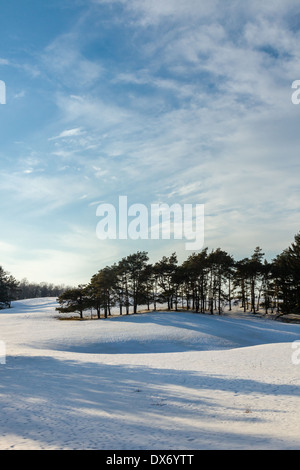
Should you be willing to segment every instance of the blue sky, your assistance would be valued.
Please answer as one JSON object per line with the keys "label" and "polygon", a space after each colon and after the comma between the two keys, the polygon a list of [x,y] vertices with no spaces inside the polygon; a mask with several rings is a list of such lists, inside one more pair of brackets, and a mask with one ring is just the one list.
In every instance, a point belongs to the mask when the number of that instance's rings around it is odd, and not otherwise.
{"label": "blue sky", "polygon": [[97,270],[138,250],[148,251],[152,262],[176,251],[181,261],[189,256],[183,240],[99,240],[96,235],[96,208],[101,203],[118,204],[119,195],[126,195],[130,204],[174,203],[205,204],[205,247],[225,249],[237,259],[250,255],[258,244],[270,259],[287,247],[300,229],[299,160],[299,138],[300,107],[291,102],[292,82],[300,78],[300,5],[298,0],[257,1],[143,0],[25,0],[11,0],[0,4],[0,79],[6,83],[6,105],[0,105],[0,199],[0,264],[19,279],[70,284],[86,283]]}

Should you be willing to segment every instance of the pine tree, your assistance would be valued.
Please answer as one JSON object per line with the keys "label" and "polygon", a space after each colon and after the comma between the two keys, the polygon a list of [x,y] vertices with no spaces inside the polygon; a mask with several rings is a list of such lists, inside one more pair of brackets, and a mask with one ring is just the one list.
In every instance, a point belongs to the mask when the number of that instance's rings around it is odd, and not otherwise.
{"label": "pine tree", "polygon": [[125,286],[126,290],[125,293],[127,300],[128,305],[130,297],[132,299],[133,307],[133,313],[136,314],[137,312],[137,306],[143,302],[143,295],[145,276],[145,270],[147,266],[148,256],[147,252],[141,252],[139,251],[136,253],[128,256],[122,259],[121,264],[124,273],[126,277],[126,282]]}
{"label": "pine tree", "polygon": [[208,288],[208,262],[207,247],[199,253],[195,254],[195,253],[188,257],[188,259],[183,263],[183,267],[186,273],[184,281],[185,288],[187,300],[187,305],[189,305],[189,296],[193,297],[192,298],[192,308],[203,313],[205,310],[206,299]]}
{"label": "pine tree", "polygon": [[282,314],[289,313],[300,313],[300,233],[294,236],[294,241],[289,248],[288,248],[275,258],[272,265],[272,275],[276,289],[276,293],[279,299],[278,305],[278,309]]}
{"label": "pine tree", "polygon": [[222,305],[228,297],[224,290],[230,274],[231,274],[231,269],[233,265],[233,258],[226,252],[219,248],[214,250],[209,254],[207,259],[209,268],[209,293],[210,311],[212,315],[214,308],[221,314],[222,310]]}
{"label": "pine tree", "polygon": [[251,310],[255,315],[259,307],[256,308],[256,293],[257,283],[261,277],[263,270],[263,265],[262,260],[264,255],[260,247],[256,247],[248,265],[248,271],[250,279],[251,299]]}
{"label": "pine tree", "polygon": [[88,301],[87,291],[86,286],[80,285],[76,288],[68,289],[62,294],[58,297],[57,301],[61,306],[55,309],[61,313],[79,313],[81,320],[83,317],[83,313],[90,305]]}
{"label": "pine tree", "polygon": [[169,257],[164,256],[161,260],[155,264],[155,268],[158,275],[158,285],[161,290],[161,302],[167,302],[168,310],[170,310],[173,308],[173,304],[175,291],[174,279],[173,277],[176,271],[178,262],[176,253],[174,253]]}
{"label": "pine tree", "polygon": [[11,301],[16,299],[17,298],[18,286],[19,284],[13,276],[8,273],[0,266],[0,308],[6,308],[11,307]]}

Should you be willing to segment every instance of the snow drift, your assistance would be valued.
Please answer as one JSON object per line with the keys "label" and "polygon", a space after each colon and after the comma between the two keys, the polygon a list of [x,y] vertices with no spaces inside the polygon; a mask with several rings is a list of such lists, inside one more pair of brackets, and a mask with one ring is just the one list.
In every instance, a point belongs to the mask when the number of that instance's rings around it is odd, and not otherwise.
{"label": "snow drift", "polygon": [[300,367],[293,360],[293,342],[300,339],[300,324],[286,324],[251,316],[215,316],[177,312],[156,312],[90,321],[61,321],[57,319],[55,299],[47,298],[15,302],[12,309],[0,312],[0,339],[6,345],[6,364],[0,364],[0,449],[104,449],[115,450],[164,449],[168,450],[227,449],[298,449],[300,445]]}

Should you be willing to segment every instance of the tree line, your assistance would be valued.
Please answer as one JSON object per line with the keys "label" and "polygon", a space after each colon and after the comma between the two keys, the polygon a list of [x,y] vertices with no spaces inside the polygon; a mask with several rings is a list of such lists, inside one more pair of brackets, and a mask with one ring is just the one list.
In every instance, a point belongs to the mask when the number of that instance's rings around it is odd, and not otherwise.
{"label": "tree line", "polygon": [[99,320],[101,315],[106,318],[112,314],[112,308],[117,308],[120,315],[138,312],[138,306],[144,306],[155,311],[159,305],[165,304],[168,310],[186,309],[201,313],[222,314],[225,304],[230,311],[234,305],[238,305],[244,312],[249,311],[255,314],[262,310],[265,314],[274,313],[281,315],[289,313],[300,314],[300,233],[294,237],[294,242],[271,262],[266,260],[260,247],[256,247],[251,256],[237,261],[229,254],[220,248],[208,252],[208,247],[199,252],[191,254],[183,263],[179,264],[176,253],[168,257],[164,256],[158,262],[151,264],[147,252],[139,251],[124,258],[110,266],[105,267],[93,275],[89,283],[65,290],[57,299],[59,306],[56,310],[61,313],[78,313],[82,319],[85,311],[95,312]]}
{"label": "tree line", "polygon": [[45,297],[58,297],[66,290],[71,288],[63,285],[56,285],[52,283],[42,282],[40,283],[30,282],[25,278],[20,281],[18,281],[9,273],[0,266],[0,309],[9,308],[11,307],[11,302],[16,300]]}

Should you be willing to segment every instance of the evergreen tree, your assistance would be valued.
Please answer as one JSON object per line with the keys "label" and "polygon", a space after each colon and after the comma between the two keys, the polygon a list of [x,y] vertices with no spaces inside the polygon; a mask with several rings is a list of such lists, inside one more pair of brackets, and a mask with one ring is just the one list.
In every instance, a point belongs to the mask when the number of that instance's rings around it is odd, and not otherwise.
{"label": "evergreen tree", "polygon": [[208,257],[208,263],[210,271],[210,288],[211,296],[210,305],[211,313],[213,313],[213,304],[217,310],[220,315],[222,310],[222,305],[224,301],[230,299],[225,291],[225,286],[231,274],[231,269],[233,265],[233,258],[226,252],[219,248],[211,252]]}
{"label": "evergreen tree", "polygon": [[174,294],[175,294],[174,275],[177,268],[177,256],[175,252],[169,257],[164,256],[161,260],[155,264],[155,268],[158,276],[157,279],[158,285],[161,290],[161,303],[166,302],[168,306],[168,310],[171,310],[173,308]]}
{"label": "evergreen tree", "polygon": [[72,288],[67,290],[62,294],[58,297],[57,301],[61,306],[55,309],[61,313],[79,313],[81,320],[83,317],[83,313],[90,305],[88,301],[86,286],[79,285],[77,288]]}
{"label": "evergreen tree", "polygon": [[208,291],[208,262],[207,247],[199,253],[195,254],[195,253],[188,257],[188,259],[183,263],[183,267],[186,273],[184,282],[187,302],[187,307],[189,307],[189,298],[192,297],[192,308],[203,313],[206,308],[206,299]]}
{"label": "evergreen tree", "polygon": [[260,247],[256,247],[248,265],[250,281],[251,295],[251,311],[255,314],[259,308],[259,306],[256,307],[256,293],[257,283],[261,280],[261,276],[263,272],[263,265],[262,260],[264,255]]}
{"label": "evergreen tree", "polygon": [[246,312],[248,300],[248,266],[250,261],[249,258],[245,258],[240,260],[235,263],[235,270],[233,280],[233,285],[235,292],[238,288],[237,297],[240,302],[241,300],[241,305],[245,313]]}
{"label": "evergreen tree", "polygon": [[[267,262],[267,260],[265,260],[263,265],[262,276],[262,291],[264,299],[263,304],[263,305],[265,309],[265,314],[268,314],[268,310],[273,307],[272,299],[273,297],[273,289],[274,285],[272,282],[272,263]],[[259,301],[258,299],[258,303],[259,305]]]}
{"label": "evergreen tree", "polygon": [[0,266],[0,308],[6,308],[11,307],[11,302],[12,300],[16,300],[17,296],[18,288],[18,283],[14,277],[8,273]]}
{"label": "evergreen tree", "polygon": [[144,299],[143,296],[144,291],[145,271],[147,266],[148,256],[147,252],[138,252],[128,256],[121,261],[121,266],[125,275],[125,293],[127,305],[129,304],[129,296],[132,300],[133,306],[133,313],[137,313],[137,306],[142,303]]}
{"label": "evergreen tree", "polygon": [[114,267],[107,266],[94,275],[92,278],[88,288],[89,295],[91,296],[91,301],[90,303],[97,311],[98,318],[100,318],[100,309],[103,308],[105,318],[111,315],[111,309],[115,302],[116,275],[116,271]]}
{"label": "evergreen tree", "polygon": [[[79,311],[81,318],[85,308],[97,309],[98,319],[103,308],[105,317],[110,316],[112,306],[118,305],[122,316],[122,310],[126,306],[126,314],[129,314],[129,306],[133,305],[133,313],[137,313],[138,305],[147,305],[149,310],[152,302],[155,311],[158,302],[168,304],[168,310],[177,309],[181,299],[181,305],[199,312],[209,311],[212,315],[216,310],[221,315],[224,302],[228,301],[230,311],[234,292],[241,304],[245,312],[250,309],[255,315],[263,305],[266,315],[271,308],[272,313],[275,307],[282,313],[300,313],[300,232],[289,248],[285,250],[270,263],[263,259],[264,255],[260,247],[256,247],[251,257],[236,261],[226,252],[219,248],[208,253],[207,248],[189,257],[179,266],[176,253],[168,257],[163,256],[161,260],[152,265],[148,263],[148,252],[137,252],[126,257],[112,266],[108,266],[94,275],[88,285],[66,289],[57,299],[61,305],[58,310],[62,312]],[[7,303],[12,296],[16,286],[15,280],[0,268],[0,301]],[[47,285],[39,285],[39,295],[46,295]],[[53,290],[55,286],[48,286]]]}
{"label": "evergreen tree", "polygon": [[295,235],[294,240],[290,247],[285,250],[273,260],[272,273],[277,291],[276,292],[279,298],[278,307],[279,311],[284,314],[287,313],[300,313],[300,233]]}

